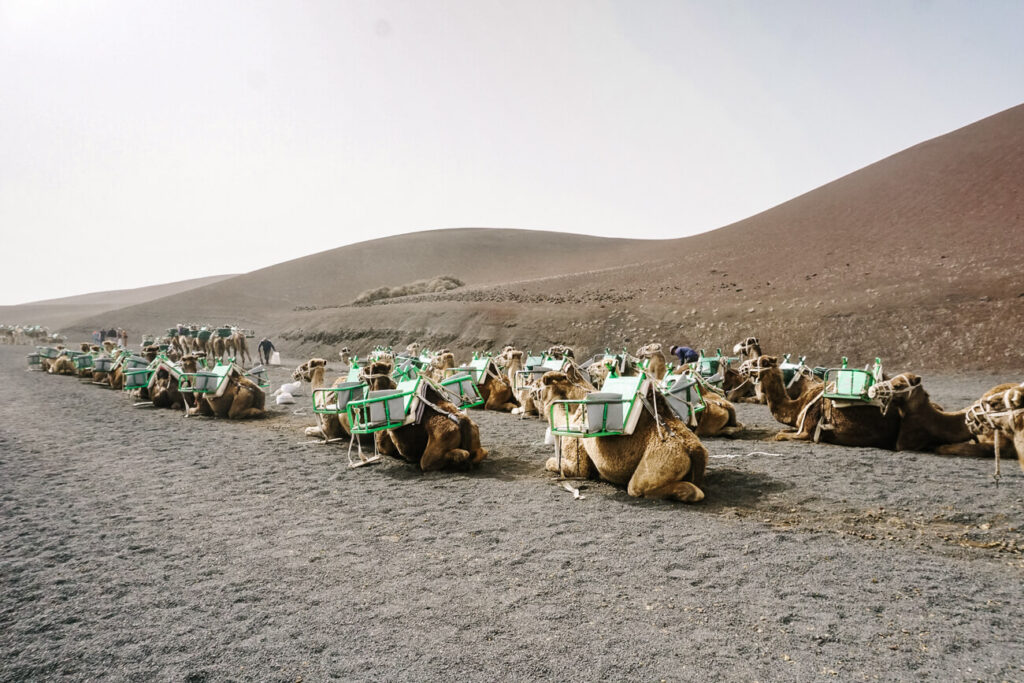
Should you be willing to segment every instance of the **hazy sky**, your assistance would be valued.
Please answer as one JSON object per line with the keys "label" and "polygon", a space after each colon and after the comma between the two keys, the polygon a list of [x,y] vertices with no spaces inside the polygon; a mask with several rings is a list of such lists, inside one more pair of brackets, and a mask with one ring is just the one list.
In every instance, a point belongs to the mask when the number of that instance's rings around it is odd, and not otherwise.
{"label": "hazy sky", "polygon": [[472,226],[539,228],[614,236],[675,237],[705,231],[744,218],[898,151],[1024,101],[1024,2],[778,1],[631,2],[486,0],[381,2],[0,0],[0,304],[248,270],[360,240],[429,228]]}

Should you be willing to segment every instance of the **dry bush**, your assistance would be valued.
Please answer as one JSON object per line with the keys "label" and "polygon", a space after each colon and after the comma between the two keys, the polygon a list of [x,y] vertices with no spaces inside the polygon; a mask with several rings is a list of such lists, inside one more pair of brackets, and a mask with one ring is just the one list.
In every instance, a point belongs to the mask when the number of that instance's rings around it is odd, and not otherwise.
{"label": "dry bush", "polygon": [[434,276],[428,280],[421,280],[395,287],[380,287],[367,290],[359,294],[352,304],[366,304],[381,300],[417,294],[436,293],[451,290],[463,286],[464,282],[450,275]]}

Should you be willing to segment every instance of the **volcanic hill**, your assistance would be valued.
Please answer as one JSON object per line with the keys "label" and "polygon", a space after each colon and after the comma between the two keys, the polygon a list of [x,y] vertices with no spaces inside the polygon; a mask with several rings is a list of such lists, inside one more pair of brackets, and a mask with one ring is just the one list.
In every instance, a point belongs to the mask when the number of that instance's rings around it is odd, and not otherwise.
{"label": "volcanic hill", "polygon": [[[161,329],[178,321],[234,322],[274,336],[293,354],[324,353],[343,343],[359,351],[377,343],[402,344],[417,339],[428,347],[497,348],[508,342],[536,350],[556,341],[576,345],[583,356],[606,346],[635,348],[650,341],[723,349],[750,335],[759,336],[766,351],[806,354],[813,363],[832,364],[845,354],[857,365],[881,356],[892,368],[1024,369],[1017,333],[1024,323],[1024,190],[1024,104],[910,148],[738,223],[696,236],[662,240],[616,240],[550,232],[488,229],[435,230],[364,242],[308,256],[116,312],[118,323],[137,331]],[[455,290],[351,305],[361,291],[382,286],[397,286],[442,275],[456,276],[467,284]],[[75,325],[81,332],[102,323],[92,316]]]}

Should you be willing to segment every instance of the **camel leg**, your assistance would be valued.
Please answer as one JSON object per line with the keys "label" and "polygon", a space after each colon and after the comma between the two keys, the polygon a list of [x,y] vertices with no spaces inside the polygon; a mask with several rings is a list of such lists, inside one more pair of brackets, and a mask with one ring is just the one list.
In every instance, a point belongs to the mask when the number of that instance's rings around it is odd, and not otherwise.
{"label": "camel leg", "polygon": [[687,503],[700,502],[705,496],[703,491],[693,483],[683,479],[690,473],[691,461],[688,455],[673,451],[673,445],[653,444],[643,457],[628,484],[627,491],[630,496],[650,498],[670,498]]}
{"label": "camel leg", "polygon": [[469,451],[458,447],[461,434],[457,432],[444,432],[438,435],[433,433],[429,435],[426,447],[420,461],[421,470],[425,472],[439,470],[452,465],[464,465],[469,463],[471,459]]}
{"label": "camel leg", "polygon": [[994,456],[994,445],[990,444],[970,442],[964,442],[962,443],[941,445],[934,448],[934,453],[942,455],[969,457],[983,457],[990,458]]}
{"label": "camel leg", "polygon": [[774,435],[771,440],[776,441],[801,440],[810,440],[812,435],[805,425],[805,429],[799,432],[795,431],[782,431]]}
{"label": "camel leg", "polygon": [[571,477],[590,478],[594,472],[593,464],[583,446],[580,439],[568,437],[555,437],[561,439],[561,467],[559,467],[559,460],[557,456],[549,458],[545,464],[545,469],[558,474],[563,477]]}

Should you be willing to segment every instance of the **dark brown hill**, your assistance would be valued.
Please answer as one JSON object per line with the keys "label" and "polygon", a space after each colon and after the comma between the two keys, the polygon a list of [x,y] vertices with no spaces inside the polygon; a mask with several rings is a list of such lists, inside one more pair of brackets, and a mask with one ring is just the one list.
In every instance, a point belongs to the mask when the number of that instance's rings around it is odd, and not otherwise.
{"label": "dark brown hill", "polygon": [[[513,230],[447,230],[418,233],[344,247],[244,275],[190,293],[119,312],[141,327],[158,327],[178,319],[237,320],[283,336],[300,353],[320,351],[333,344],[404,343],[412,339],[464,349],[514,342],[535,348],[560,339],[590,349],[606,345],[635,347],[650,340],[723,348],[750,334],[760,335],[768,350],[807,353],[814,362],[833,363],[844,353],[860,364],[879,354],[898,366],[1024,369],[1016,332],[1024,323],[1024,223],[1024,105],[915,146],[748,219],[702,235],[663,241],[628,241]],[[468,286],[441,294],[411,296],[369,306],[346,306],[361,290],[444,274],[459,276]]]}

